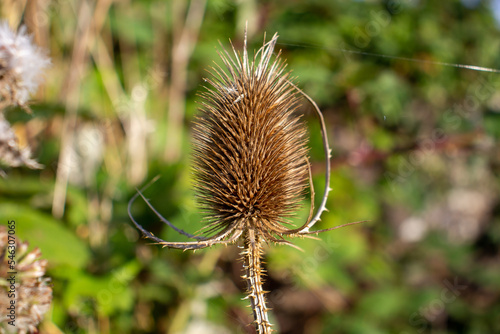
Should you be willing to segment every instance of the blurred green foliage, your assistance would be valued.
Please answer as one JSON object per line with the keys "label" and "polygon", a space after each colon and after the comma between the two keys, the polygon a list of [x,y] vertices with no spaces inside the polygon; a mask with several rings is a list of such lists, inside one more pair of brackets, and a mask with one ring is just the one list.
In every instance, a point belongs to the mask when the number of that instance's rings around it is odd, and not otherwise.
{"label": "blurred green foliage", "polygon": [[[252,333],[252,317],[245,301],[238,247],[216,247],[194,253],[163,249],[142,240],[127,215],[127,204],[138,188],[158,174],[162,177],[144,192],[154,207],[174,224],[193,233],[203,226],[194,196],[190,171],[190,122],[196,114],[196,94],[202,90],[207,71],[218,59],[219,41],[226,47],[230,38],[240,50],[245,22],[249,21],[249,50],[257,50],[265,35],[280,34],[279,47],[299,86],[316,100],[324,112],[333,148],[333,170],[328,208],[317,228],[325,228],[354,221],[370,220],[364,223],[295,242],[304,252],[288,247],[269,247],[267,254],[269,300],[278,333],[500,333],[500,253],[499,196],[500,75],[440,65],[444,62],[500,68],[499,52],[500,34],[487,0],[468,7],[462,1],[220,1],[96,1],[38,1],[38,25],[29,25],[34,13],[25,13],[23,20],[49,50],[54,65],[47,74],[44,92],[33,104],[33,116],[18,110],[8,110],[7,117],[17,128],[20,136],[35,147],[34,154],[45,167],[42,171],[9,169],[7,179],[0,179],[0,220],[16,219],[19,237],[40,248],[49,265],[48,276],[52,277],[54,294],[53,308],[41,328],[46,333]],[[133,217],[161,239],[187,240],[165,226],[140,199],[132,207]],[[311,134],[310,144],[316,194],[322,193],[322,148],[317,125],[305,102],[303,107]],[[166,152],[176,145],[169,127],[172,98],[179,92],[187,110],[181,115],[180,158],[168,160]],[[62,215],[53,211],[53,197],[61,192],[57,179],[69,170]],[[1,5],[1,16],[18,24],[22,12],[6,2]],[[72,52],[82,38],[86,9],[90,15],[89,41],[77,55]],[[174,51],[194,34],[191,54],[180,62]],[[199,32],[194,21],[185,23],[185,17],[197,10],[203,13]],[[295,223],[306,218],[309,202],[306,198]],[[76,91],[79,96],[74,118],[68,108]],[[73,74],[79,83],[69,93],[68,79]],[[60,158],[63,146],[74,152],[65,161]],[[183,60],[186,73],[174,78],[177,67]],[[71,129],[72,142],[63,141],[64,130]],[[73,63],[81,55],[82,63]]]}

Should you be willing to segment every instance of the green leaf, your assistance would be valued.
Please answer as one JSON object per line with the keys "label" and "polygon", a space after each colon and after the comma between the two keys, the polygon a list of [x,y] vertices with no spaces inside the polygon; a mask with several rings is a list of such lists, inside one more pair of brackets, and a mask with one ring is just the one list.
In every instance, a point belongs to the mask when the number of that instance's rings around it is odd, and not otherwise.
{"label": "green leaf", "polygon": [[490,112],[485,114],[484,121],[484,127],[487,134],[498,140],[500,137],[500,113],[496,113]]}
{"label": "green leaf", "polygon": [[65,292],[64,299],[64,303],[68,309],[80,308],[82,303],[86,297],[92,298],[96,303],[97,311],[103,315],[109,315],[119,310],[128,311],[132,308],[134,299],[133,291],[128,286],[138,273],[141,267],[137,260],[133,260],[107,275],[102,277],[91,276],[83,272],[72,280]]}
{"label": "green leaf", "polygon": [[0,220],[6,223],[9,220],[16,220],[16,234],[21,240],[30,242],[31,246],[39,247],[41,249],[43,258],[49,261],[50,266],[66,265],[81,268],[87,264],[90,255],[89,250],[83,241],[76,236],[70,231],[59,221],[49,215],[33,209],[28,206],[15,203],[8,202],[4,203],[0,203]]}

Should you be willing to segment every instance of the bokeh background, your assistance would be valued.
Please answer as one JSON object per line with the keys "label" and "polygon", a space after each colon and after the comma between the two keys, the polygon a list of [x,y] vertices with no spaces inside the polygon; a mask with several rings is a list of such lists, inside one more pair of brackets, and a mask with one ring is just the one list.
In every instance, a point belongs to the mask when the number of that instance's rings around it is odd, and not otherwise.
{"label": "bokeh background", "polygon": [[[171,1],[149,0],[2,0],[0,15],[14,27],[24,22],[38,43],[48,49],[53,63],[38,94],[33,98],[32,116],[19,109],[8,109],[6,116],[13,125],[23,145],[31,145],[34,157],[46,167],[41,170],[4,168],[8,178],[0,179],[0,220],[16,219],[18,237],[41,249],[54,287],[53,307],[40,328],[40,333],[253,333],[251,310],[246,305],[238,247],[215,247],[194,253],[163,249],[140,238],[127,215],[127,203],[140,187],[159,174],[161,178],[144,192],[159,212],[178,226],[192,232],[199,230],[201,216],[194,199],[190,166],[190,126],[197,109],[196,101],[208,69],[218,58],[219,41],[227,48],[230,39],[240,49],[246,21],[251,51],[261,46],[265,34],[279,33],[278,47],[301,88],[317,101],[324,112],[333,149],[333,170],[328,209],[317,229],[365,219],[371,221],[320,235],[320,240],[294,240],[304,251],[271,245],[266,253],[268,298],[278,333],[500,333],[500,213],[499,198],[500,74],[446,66],[442,62],[500,68],[498,1],[447,1],[403,0],[378,1],[214,0]],[[323,190],[321,136],[309,106],[304,102],[303,112],[310,129],[310,152],[317,194]],[[187,240],[164,225],[140,199],[132,207],[133,216],[146,228],[168,241]],[[297,222],[305,219],[309,201],[304,197],[304,212],[298,213]]]}

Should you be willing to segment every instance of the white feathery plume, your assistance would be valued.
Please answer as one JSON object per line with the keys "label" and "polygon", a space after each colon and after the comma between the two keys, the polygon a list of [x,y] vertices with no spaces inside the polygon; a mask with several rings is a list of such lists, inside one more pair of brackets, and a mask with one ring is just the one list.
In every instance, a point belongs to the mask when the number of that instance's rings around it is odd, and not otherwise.
{"label": "white feathery plume", "polygon": [[27,34],[25,26],[21,27],[17,33],[11,30],[7,22],[0,22],[0,97],[2,100],[0,106],[12,104],[21,106],[25,106],[30,94],[33,94],[37,89],[42,78],[41,73],[51,64],[50,59],[46,56],[46,52],[34,43],[31,36]]}

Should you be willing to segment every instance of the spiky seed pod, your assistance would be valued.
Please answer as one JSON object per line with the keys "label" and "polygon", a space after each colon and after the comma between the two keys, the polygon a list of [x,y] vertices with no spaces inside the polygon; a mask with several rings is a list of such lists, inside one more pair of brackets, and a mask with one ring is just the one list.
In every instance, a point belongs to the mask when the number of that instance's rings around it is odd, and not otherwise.
{"label": "spiky seed pod", "polygon": [[[308,236],[359,223],[355,222],[320,230],[311,230],[326,208],[330,176],[329,148],[325,123],[321,112],[316,104],[310,97],[291,82],[279,55],[272,61],[274,48],[278,37],[276,33],[271,40],[263,45],[250,62],[245,42],[242,56],[233,49],[234,57],[225,50],[220,54],[225,67],[217,66],[212,69],[212,78],[206,80],[212,87],[202,94],[201,113],[194,125],[194,170],[199,202],[207,213],[205,230],[207,237],[190,234],[177,227],[160,215],[139,191],[129,202],[128,209],[129,216],[137,228],[148,238],[165,247],[196,250],[219,244],[232,244],[243,238],[242,255],[245,273],[242,277],[247,280],[247,293],[250,300],[258,334],[267,334],[273,331],[268,318],[263,287],[262,242],[271,242],[292,245],[285,237]],[[298,97],[296,91],[311,103],[320,122],[325,156],[325,187],[320,205],[314,215],[312,204],[309,218],[301,227],[289,229],[285,226],[298,207],[306,185],[307,176],[310,171],[307,155],[305,126],[294,113],[297,106]],[[131,215],[131,205],[140,196],[162,221],[176,231],[197,241],[173,242],[162,240],[146,230]],[[311,203],[314,202],[314,191],[311,184]]]}
{"label": "spiky seed pod", "polygon": [[289,81],[289,73],[285,71],[285,65],[277,56],[272,62],[273,52],[277,39],[277,34],[257,52],[253,60],[249,59],[245,44],[243,56],[234,51],[234,58],[225,50],[220,54],[226,70],[219,66],[212,69],[212,78],[205,80],[213,87],[201,96],[201,116],[196,120],[193,132],[194,138],[194,163],[199,202],[208,213],[208,233],[223,233],[236,227],[244,229],[244,249],[242,253],[248,289],[248,296],[251,302],[257,327],[259,333],[271,333],[262,286],[261,242],[271,240],[286,229],[284,225],[296,211],[307,184],[307,132],[305,126],[294,113],[299,99]]}
{"label": "spiky seed pod", "polygon": [[219,232],[231,227],[237,222],[245,222],[256,221],[250,226],[265,237],[283,230],[288,218],[296,211],[307,184],[307,132],[305,126],[294,113],[299,99],[289,81],[289,73],[285,71],[285,64],[277,57],[271,62],[277,38],[277,34],[259,50],[251,62],[248,57],[246,46],[242,57],[234,51],[235,59],[225,50],[220,54],[226,69],[215,67],[212,71],[212,78],[205,80],[213,87],[201,95],[202,99],[199,118],[195,122],[193,131],[194,141],[194,163],[199,202],[208,212],[209,232]]}

